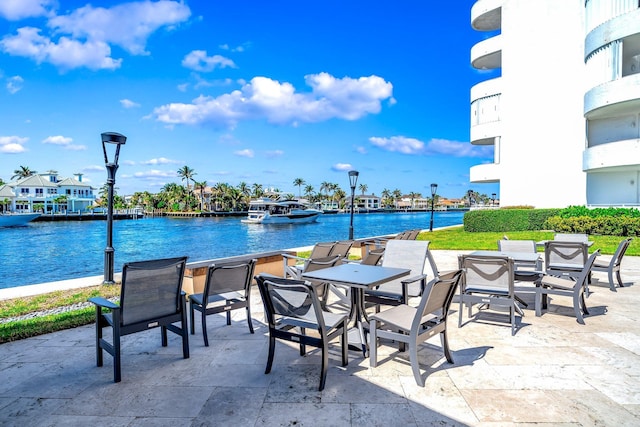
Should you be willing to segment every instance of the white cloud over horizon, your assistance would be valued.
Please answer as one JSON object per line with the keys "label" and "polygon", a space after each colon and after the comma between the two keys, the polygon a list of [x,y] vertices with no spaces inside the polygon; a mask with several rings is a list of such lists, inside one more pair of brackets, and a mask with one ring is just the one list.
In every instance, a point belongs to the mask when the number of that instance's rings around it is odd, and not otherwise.
{"label": "white cloud over horizon", "polygon": [[381,101],[392,97],[392,84],[377,76],[361,77],[357,79],[346,77],[339,79],[325,72],[305,76],[305,80],[312,92],[297,92],[293,85],[287,82],[281,83],[266,77],[255,77],[240,89],[215,97],[201,95],[188,104],[184,103],[173,103],[154,108],[154,114],[158,121],[169,124],[182,124],[189,125],[210,124],[217,126],[235,127],[240,121],[263,119],[270,123],[295,125],[299,122],[311,123],[324,121],[335,118],[347,120],[356,120],[368,114],[380,113]]}
{"label": "white cloud over horizon", "polygon": [[228,67],[233,68],[237,68],[237,67],[233,60],[219,55],[208,56],[207,51],[203,50],[193,50],[184,57],[182,61],[182,65],[187,68],[197,71],[204,72],[210,72],[217,68],[224,68]]}
{"label": "white cloud over horizon", "polygon": [[[120,47],[132,55],[148,55],[146,48],[147,39],[155,32],[162,28],[170,29],[187,20],[191,14],[190,8],[181,2],[169,0],[154,2],[130,2],[107,8],[88,5],[74,10],[66,15],[52,15],[42,27],[25,26],[17,29],[15,34],[4,36],[0,41],[0,50],[11,55],[29,58],[39,64],[47,62],[63,70],[85,67],[92,70],[108,69],[113,71],[121,66],[122,58],[116,59],[112,58],[111,44]],[[54,2],[27,0],[4,0],[0,9],[0,15],[9,16],[16,20],[47,15],[46,7]],[[114,28],[127,28],[127,31],[115,31]],[[24,5],[15,6],[19,2],[24,2]]]}
{"label": "white cloud over horizon", "polygon": [[73,140],[72,138],[59,135],[55,136],[50,136],[46,138],[41,142],[44,144],[48,144],[60,146],[67,150],[79,151],[88,149],[86,145],[80,145],[72,144]]}
{"label": "white cloud over horizon", "polygon": [[24,145],[29,139],[25,137],[11,136],[0,136],[0,153],[9,154],[17,154],[22,153],[26,151]]}
{"label": "white cloud over horizon", "polygon": [[400,136],[394,136],[392,137],[370,137],[369,140],[371,144],[385,151],[394,152],[411,155],[445,155],[457,157],[493,157],[493,146],[474,146],[469,143],[433,138],[427,143],[415,138]]}

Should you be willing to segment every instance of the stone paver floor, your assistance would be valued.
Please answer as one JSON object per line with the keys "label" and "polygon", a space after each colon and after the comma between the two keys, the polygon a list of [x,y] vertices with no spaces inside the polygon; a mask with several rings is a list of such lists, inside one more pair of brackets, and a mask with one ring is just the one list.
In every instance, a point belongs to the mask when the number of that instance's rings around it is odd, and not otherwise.
{"label": "stone paver floor", "polygon": [[[113,383],[112,359],[105,354],[105,367],[96,368],[93,325],[0,345],[0,426],[195,426],[218,425],[251,426],[396,426],[459,425],[482,426],[529,425],[640,425],[640,258],[626,257],[623,266],[623,279],[630,285],[612,293],[606,284],[606,275],[597,273],[587,304],[591,311],[584,326],[577,323],[568,299],[555,297],[542,317],[535,317],[531,295],[524,295],[529,305],[514,337],[500,315],[475,319],[457,328],[458,304],[452,304],[449,336],[455,364],[446,363],[436,337],[420,350],[426,387],[416,386],[407,357],[390,345],[380,346],[379,366],[372,369],[359,352],[351,351],[348,368],[340,368],[338,346],[333,347],[325,390],[317,391],[320,363],[317,350],[302,358],[295,347],[278,343],[273,371],[265,376],[267,341],[260,297],[256,289],[252,300],[255,335],[248,332],[243,309],[234,312],[232,325],[227,327],[223,316],[209,316],[208,324],[210,347],[204,347],[199,321],[190,340],[191,358],[183,360],[179,338],[170,334],[169,347],[161,347],[158,329],[123,337],[122,383]],[[456,266],[456,252],[434,251],[435,259],[442,271]]]}

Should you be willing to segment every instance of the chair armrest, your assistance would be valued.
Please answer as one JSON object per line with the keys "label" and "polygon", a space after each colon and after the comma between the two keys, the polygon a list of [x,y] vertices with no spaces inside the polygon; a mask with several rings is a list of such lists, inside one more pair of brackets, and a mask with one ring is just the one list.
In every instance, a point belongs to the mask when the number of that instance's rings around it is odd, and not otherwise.
{"label": "chair armrest", "polygon": [[89,302],[91,302],[97,306],[106,308],[111,309],[118,309],[121,307],[120,306],[102,297],[93,297],[89,299]]}
{"label": "chair armrest", "polygon": [[409,278],[401,280],[401,283],[404,284],[408,284],[421,280],[428,278],[426,274],[420,274],[422,275],[413,276]]}
{"label": "chair armrest", "polygon": [[309,258],[300,257],[298,256],[285,253],[282,253],[283,258],[289,259],[293,259],[301,261],[307,261],[308,259]]}

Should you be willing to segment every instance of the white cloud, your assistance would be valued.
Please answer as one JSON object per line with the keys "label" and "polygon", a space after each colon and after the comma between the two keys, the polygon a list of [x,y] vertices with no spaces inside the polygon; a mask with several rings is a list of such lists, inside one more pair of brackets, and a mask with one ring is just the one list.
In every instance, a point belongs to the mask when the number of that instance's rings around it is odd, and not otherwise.
{"label": "white cloud", "polygon": [[84,172],[101,172],[105,170],[105,169],[104,165],[100,166],[101,165],[92,165],[85,167],[81,170]]}
{"label": "white cloud", "polygon": [[119,101],[123,107],[127,109],[131,108],[135,108],[140,107],[140,104],[135,102],[128,99],[123,99]]}
{"label": "white cloud", "polygon": [[29,139],[25,137],[11,136],[0,136],[0,153],[11,154],[16,154],[21,153],[26,151],[24,145]]}
{"label": "white cloud", "polygon": [[367,154],[367,150],[366,148],[362,146],[358,146],[357,148],[356,146],[356,152],[358,152],[360,154]]}
{"label": "white cloud", "polygon": [[369,141],[374,145],[387,151],[394,152],[399,152],[405,154],[419,154],[423,153],[425,144],[421,141],[414,138],[409,138],[401,136],[395,136],[390,138],[374,137],[369,138]]}
{"label": "white cloud", "polygon": [[351,164],[347,163],[338,163],[332,166],[332,170],[337,171],[348,171],[353,170],[353,166]]}
{"label": "white cloud", "polygon": [[235,155],[242,157],[253,158],[254,156],[254,151],[250,149],[242,149],[244,150],[239,150],[234,152]]}
{"label": "white cloud", "polygon": [[357,79],[347,77],[338,79],[326,73],[305,76],[305,80],[312,90],[306,93],[297,92],[290,83],[283,83],[264,77],[255,77],[240,89],[215,97],[201,95],[190,104],[174,103],[157,107],[154,111],[157,120],[169,124],[212,124],[218,126],[234,127],[239,121],[248,120],[265,119],[270,123],[295,125],[299,122],[318,122],[336,118],[347,120],[356,120],[367,114],[375,114],[381,110],[381,101],[392,96],[392,84],[377,76],[362,77]]}
{"label": "white cloud", "polygon": [[168,159],[163,157],[159,157],[161,158],[156,158],[141,162],[141,164],[148,165],[173,164],[176,164],[181,163],[180,161]]}
{"label": "white cloud", "polygon": [[12,76],[14,77],[7,78],[7,82],[6,87],[9,93],[14,94],[21,90],[23,86],[24,79],[22,77],[18,76]]}
{"label": "white cloud", "polygon": [[50,38],[40,35],[40,30],[32,27],[24,27],[19,29],[17,35],[7,36],[0,40],[0,48],[8,54],[31,58],[38,63],[48,62],[62,69],[70,69],[80,67],[86,67],[93,70],[102,69],[115,69],[121,66],[121,59],[114,60],[110,57],[111,49],[107,44],[101,41],[89,41],[83,42],[65,37],[60,37],[56,44]]}
{"label": "white cloud", "polygon": [[236,47],[232,47],[227,44],[222,44],[218,46],[220,49],[229,51],[234,52],[244,52],[246,48],[247,47],[248,47],[250,43],[249,44],[248,42],[243,44]]}
{"label": "white cloud", "polygon": [[49,9],[55,5],[55,0],[2,0],[0,3],[0,16],[10,21],[15,21],[31,17],[36,17],[45,15],[49,13]]}
{"label": "white cloud", "polygon": [[169,171],[153,170],[142,172],[137,172],[133,174],[133,177],[142,179],[173,178],[177,176],[176,172]]}
{"label": "white cloud", "polygon": [[149,54],[145,50],[146,42],[149,36],[160,28],[165,27],[171,28],[176,25],[187,20],[191,14],[189,7],[182,2],[165,0],[154,2],[149,1],[124,3],[110,8],[94,7],[87,5],[75,10],[68,15],[60,16],[51,19],[48,25],[57,33],[71,34],[75,38],[80,39],[97,40],[107,43],[117,45],[134,55]]}
{"label": "white cloud", "polygon": [[268,158],[273,158],[280,157],[284,155],[284,151],[282,150],[271,150],[265,152],[265,156]]}
{"label": "white cloud", "polygon": [[84,145],[76,145],[72,144],[73,139],[71,138],[58,135],[59,136],[50,136],[44,139],[41,143],[48,144],[57,145],[62,147],[67,150],[76,151],[86,150],[88,148]]}
{"label": "white cloud", "polygon": [[212,71],[216,68],[227,68],[225,67],[237,68],[235,63],[231,59],[218,55],[208,56],[206,51],[202,50],[193,50],[184,57],[182,64],[185,68],[187,68],[202,72],[208,72]]}
{"label": "white cloud", "polygon": [[389,138],[385,137],[373,137],[369,138],[370,143],[386,151],[395,152],[412,155],[444,155],[458,157],[492,157],[494,149],[490,146],[475,146],[469,143],[439,139],[432,139],[427,143],[417,139],[401,136],[394,136]]}
{"label": "white cloud", "polygon": [[[0,40],[0,49],[11,55],[30,58],[38,63],[48,62],[63,70],[84,67],[94,70],[105,69],[112,70],[120,67],[122,60],[111,58],[111,45],[118,45],[134,56],[148,54],[145,49],[147,40],[150,35],[163,27],[170,29],[176,25],[187,20],[192,12],[183,2],[164,0],[155,2],[146,1],[125,3],[108,8],[87,6],[77,9],[66,15],[52,16],[47,23],[48,33],[42,34],[43,28],[27,27],[19,28],[16,34],[6,36]],[[30,4],[35,0],[28,0]]]}

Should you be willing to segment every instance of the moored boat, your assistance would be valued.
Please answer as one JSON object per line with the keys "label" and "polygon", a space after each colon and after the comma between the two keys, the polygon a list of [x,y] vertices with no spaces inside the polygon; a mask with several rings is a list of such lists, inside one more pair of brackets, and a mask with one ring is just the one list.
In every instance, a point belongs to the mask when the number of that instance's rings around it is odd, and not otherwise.
{"label": "moored boat", "polygon": [[240,221],[244,223],[269,224],[283,224],[306,223],[314,222],[323,212],[320,210],[312,208],[300,201],[296,200],[273,200],[269,198],[262,198],[251,201],[246,219]]}
{"label": "moored boat", "polygon": [[6,213],[4,214],[0,214],[0,227],[4,227],[23,226],[29,222],[35,219],[41,215],[40,213]]}

